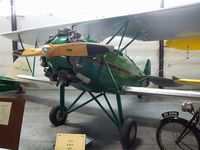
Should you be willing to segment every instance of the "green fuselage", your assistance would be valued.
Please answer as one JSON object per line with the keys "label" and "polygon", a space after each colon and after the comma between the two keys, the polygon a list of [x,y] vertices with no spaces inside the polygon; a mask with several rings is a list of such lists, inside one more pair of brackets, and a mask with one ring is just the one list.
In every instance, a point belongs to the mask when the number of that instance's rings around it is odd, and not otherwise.
{"label": "green fuselage", "polygon": [[[77,88],[83,90],[95,92],[102,92],[104,91],[114,93],[118,90],[122,90],[122,86],[148,86],[149,83],[146,77],[147,75],[141,71],[131,59],[119,51],[114,51],[116,52],[111,52],[104,55],[99,55],[95,57],[66,57],[66,56],[47,58],[45,60],[48,65],[48,72],[45,73],[50,75],[46,75],[52,80],[57,80],[59,74],[62,72],[62,81],[65,77],[71,86],[72,85]],[[51,42],[53,44],[59,44],[64,42],[62,41],[67,41],[67,36],[62,37],[58,37]],[[83,42],[92,42],[92,40],[87,38],[82,39]]]}

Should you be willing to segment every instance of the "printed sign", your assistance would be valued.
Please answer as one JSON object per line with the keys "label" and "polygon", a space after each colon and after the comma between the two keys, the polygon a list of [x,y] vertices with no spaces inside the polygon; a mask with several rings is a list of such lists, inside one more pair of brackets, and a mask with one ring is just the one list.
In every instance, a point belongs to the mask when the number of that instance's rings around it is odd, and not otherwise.
{"label": "printed sign", "polygon": [[9,121],[10,115],[11,110],[12,102],[0,102],[0,125],[8,125]]}
{"label": "printed sign", "polygon": [[85,150],[85,145],[86,135],[84,134],[59,134],[61,133],[57,134],[56,143],[55,150]]}

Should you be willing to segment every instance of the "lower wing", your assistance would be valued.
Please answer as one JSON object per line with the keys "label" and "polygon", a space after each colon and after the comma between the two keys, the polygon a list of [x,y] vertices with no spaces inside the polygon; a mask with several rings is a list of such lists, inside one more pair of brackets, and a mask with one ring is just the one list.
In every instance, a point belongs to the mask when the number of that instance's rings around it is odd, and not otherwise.
{"label": "lower wing", "polygon": [[[132,93],[138,95],[154,95],[169,96],[173,96],[189,98],[200,98],[200,92],[193,91],[179,90],[163,89],[152,88],[136,87],[123,87],[123,92],[126,93]],[[52,82],[47,78],[41,77],[43,78],[29,76],[25,75],[16,75],[20,78],[28,80],[40,82],[47,83],[54,83],[56,82]]]}
{"label": "lower wing", "polygon": [[200,92],[194,91],[180,90],[164,89],[151,88],[137,87],[124,87],[123,90],[126,93],[132,93],[138,95],[153,95],[168,96],[172,96],[188,98],[198,98],[199,100],[200,96]]}
{"label": "lower wing", "polygon": [[51,81],[46,77],[34,77],[36,76],[32,77],[34,76],[24,75],[17,75],[18,78],[19,76],[19,78],[31,81],[33,81],[45,83],[53,84],[56,83]]}
{"label": "lower wing", "polygon": [[21,87],[19,86],[22,85],[28,87],[34,88],[38,88],[38,85],[34,83],[23,81],[25,80],[19,80],[19,81],[15,79],[3,76],[0,76],[0,91],[6,91],[13,90],[17,90]]}

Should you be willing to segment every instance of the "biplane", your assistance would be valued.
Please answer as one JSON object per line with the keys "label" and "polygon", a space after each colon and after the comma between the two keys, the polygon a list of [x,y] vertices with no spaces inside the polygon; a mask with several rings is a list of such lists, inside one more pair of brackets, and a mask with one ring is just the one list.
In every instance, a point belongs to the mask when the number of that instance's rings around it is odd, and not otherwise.
{"label": "biplane", "polygon": [[[124,118],[121,95],[122,93],[129,92],[139,95],[146,94],[153,94],[177,96],[199,98],[200,93],[192,91],[183,91],[162,89],[146,88],[151,81],[163,86],[171,85],[176,86],[177,84],[170,80],[151,76],[151,63],[148,59],[143,70],[138,67],[133,60],[128,57],[124,52],[128,46],[136,40],[152,41],[157,40],[200,37],[200,2],[196,4],[142,13],[104,18],[71,23],[66,23],[33,29],[29,29],[2,34],[3,36],[21,43],[23,50],[14,52],[15,55],[27,57],[33,57],[37,56],[41,57],[41,65],[44,69],[44,75],[50,80],[47,82],[54,82],[60,86],[60,104],[52,108],[49,114],[49,118],[51,123],[56,126],[64,124],[69,114],[93,101],[95,101],[117,128],[120,133],[120,140],[123,147],[130,147],[134,143],[136,135],[137,129],[136,123],[133,118]],[[71,85],[82,91],[73,102],[70,106],[65,106],[65,87]],[[117,111],[114,110],[106,95],[108,93],[112,93],[116,95]],[[77,103],[85,93],[89,93],[92,98],[78,106]],[[121,37],[117,48],[109,44],[117,36]],[[39,78],[20,75],[18,76],[25,79],[44,81]],[[34,45],[33,43],[37,43],[38,48],[25,48],[22,43]],[[103,97],[108,105],[108,110],[99,101],[98,97]],[[125,36],[131,39],[125,46],[121,45]],[[103,43],[100,42],[108,37],[107,42]]]}

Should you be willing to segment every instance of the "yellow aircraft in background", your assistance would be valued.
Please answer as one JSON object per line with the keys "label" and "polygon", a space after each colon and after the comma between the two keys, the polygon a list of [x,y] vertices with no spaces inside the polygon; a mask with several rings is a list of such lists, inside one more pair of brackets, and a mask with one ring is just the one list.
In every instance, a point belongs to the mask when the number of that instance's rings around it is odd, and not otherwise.
{"label": "yellow aircraft in background", "polygon": [[[187,53],[190,51],[200,50],[200,38],[186,38],[182,39],[174,39],[168,40],[166,41],[166,45],[171,48],[176,48],[174,49],[180,50],[187,51]],[[181,78],[173,77],[173,80],[177,83],[189,85],[200,85],[200,80],[198,79],[191,79]]]}
{"label": "yellow aircraft in background", "polygon": [[200,50],[200,38],[186,38],[182,39],[174,39],[168,40],[166,41],[166,45],[171,48],[174,48],[180,50],[192,51],[195,50]]}

